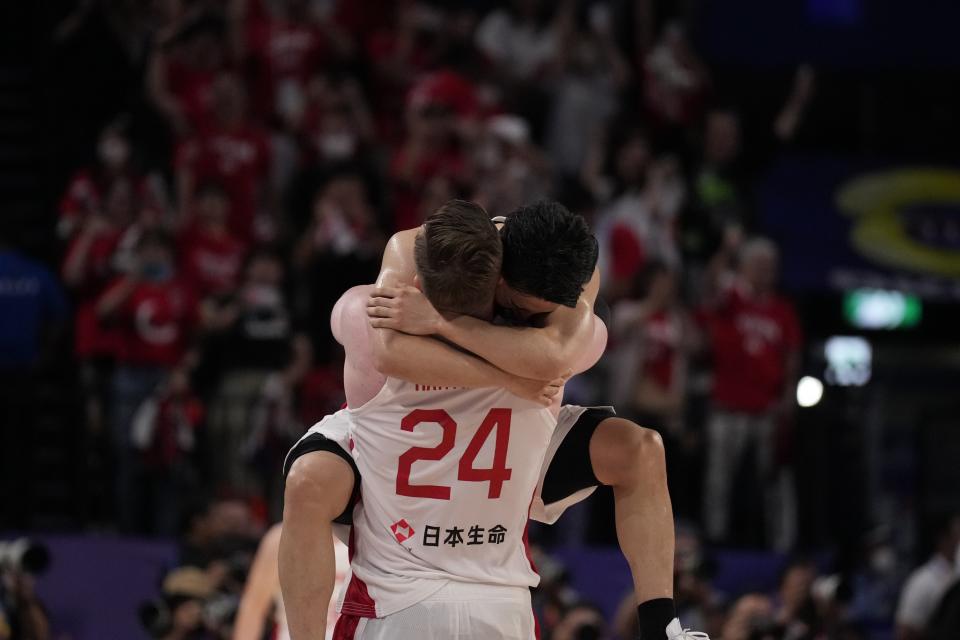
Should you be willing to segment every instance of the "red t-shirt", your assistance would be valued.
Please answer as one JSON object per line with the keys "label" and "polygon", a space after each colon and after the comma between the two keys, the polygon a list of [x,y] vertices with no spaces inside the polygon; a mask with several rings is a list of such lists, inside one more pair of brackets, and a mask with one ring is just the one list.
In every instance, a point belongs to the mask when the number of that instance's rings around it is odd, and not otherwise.
{"label": "red t-shirt", "polygon": [[[172,367],[178,364],[186,351],[189,336],[196,319],[197,307],[194,295],[183,283],[175,280],[161,283],[140,282],[119,310],[112,324],[116,327],[119,335],[117,356],[119,361],[125,364]],[[117,280],[106,291],[122,285],[122,280]]]}
{"label": "red t-shirt", "polygon": [[324,42],[318,29],[314,25],[265,18],[252,20],[247,29],[247,46],[254,66],[253,95],[257,112],[265,116],[272,115],[278,87],[282,81],[291,80],[301,84],[305,83],[313,70],[321,67],[325,56]]}
{"label": "red t-shirt", "polygon": [[450,175],[455,180],[462,178],[466,171],[466,158],[454,145],[432,154],[421,157],[408,180],[400,180],[398,175],[400,168],[405,161],[406,151],[402,147],[395,153],[391,166],[391,174],[394,179],[393,199],[394,203],[394,221],[395,229],[406,229],[419,226],[423,221],[418,218],[419,206],[423,188],[433,176],[443,174]]}
{"label": "red t-shirt", "polygon": [[180,430],[187,429],[194,431],[199,427],[204,415],[204,408],[199,399],[191,395],[177,398],[165,397],[159,401],[155,419],[153,440],[150,447],[143,455],[145,466],[154,469],[164,469],[173,464],[181,455]]}
{"label": "red t-shirt", "polygon": [[232,290],[237,284],[246,250],[245,244],[232,234],[214,234],[196,225],[186,230],[181,234],[178,244],[183,279],[201,296],[223,293]]}
{"label": "red t-shirt", "polygon": [[222,184],[231,201],[231,217],[229,224],[232,232],[245,242],[253,237],[253,223],[256,211],[258,193],[268,173],[270,157],[268,137],[259,129],[249,124],[231,130],[212,129],[206,133],[192,138],[183,143],[177,153],[177,166],[193,173],[195,185],[207,180]]}
{"label": "red t-shirt", "polygon": [[616,222],[610,230],[609,243],[611,258],[611,276],[618,280],[627,281],[631,280],[639,273],[646,261],[646,254],[643,240],[630,225],[622,222]]}
{"label": "red t-shirt", "polygon": [[757,413],[769,410],[782,396],[786,373],[787,354],[800,349],[802,337],[800,326],[792,304],[783,297],[774,296],[761,300],[750,299],[738,290],[731,288],[718,308],[704,316],[712,345],[714,372],[713,401],[720,407],[728,410]]}
{"label": "red t-shirt", "polygon": [[678,314],[661,310],[650,316],[644,324],[643,360],[642,369],[644,377],[651,378],[664,390],[671,390],[674,379],[675,360],[680,347],[682,336],[682,324]]}
{"label": "red t-shirt", "polygon": [[59,204],[59,216],[61,223],[66,222],[76,227],[90,214],[103,211],[104,199],[113,185],[118,181],[128,180],[135,197],[141,206],[159,207],[150,188],[148,180],[143,176],[132,173],[126,173],[107,178],[100,177],[91,169],[82,169],[73,176]]}
{"label": "red t-shirt", "polygon": [[168,60],[166,68],[166,79],[167,87],[178,103],[193,131],[201,131],[212,123],[213,98],[213,89],[216,78],[220,70],[199,69],[184,63],[172,55]]}
{"label": "red t-shirt", "polygon": [[[81,358],[113,355],[115,351],[117,334],[115,330],[102,325],[97,318],[95,310],[97,299],[113,276],[113,257],[122,236],[122,231],[118,229],[109,229],[98,235],[89,246],[85,273],[76,289],[77,303],[74,326],[76,355]],[[68,263],[79,249],[79,238],[75,236],[69,245],[65,256],[64,265]]]}

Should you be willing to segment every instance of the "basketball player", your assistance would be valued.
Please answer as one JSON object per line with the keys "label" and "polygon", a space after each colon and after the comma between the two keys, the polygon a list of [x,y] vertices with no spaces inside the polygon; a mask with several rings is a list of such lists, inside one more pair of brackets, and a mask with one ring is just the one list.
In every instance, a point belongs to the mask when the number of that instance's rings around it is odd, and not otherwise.
{"label": "basketball player", "polygon": [[[539,402],[522,399],[498,387],[467,389],[443,385],[421,385],[389,377],[374,397],[358,404],[350,397],[351,408],[327,417],[301,440],[300,449],[308,447],[312,437],[348,426],[354,447],[352,460],[362,478],[363,496],[353,510],[351,580],[342,598],[335,638],[532,639],[536,633],[528,589],[538,583],[524,545],[530,502],[538,481],[543,456],[557,421],[546,406],[563,383],[559,379]],[[502,247],[497,231],[479,206],[456,202],[431,216],[416,241],[417,280],[438,307],[491,320],[494,307],[494,290],[500,275]],[[331,326],[352,362],[370,349],[373,331],[364,315],[368,290],[354,291],[340,302]],[[293,464],[292,481],[299,472],[296,466],[316,453],[303,453]],[[342,324],[352,303],[359,322]],[[287,532],[299,520],[285,512]],[[281,548],[281,578],[288,582]],[[291,627],[297,639],[298,623],[291,615]],[[372,368],[363,378],[376,376]]]}
{"label": "basketball player", "polygon": [[[547,378],[558,364],[584,358],[590,366],[602,350],[605,333],[604,325],[594,318],[592,306],[597,291],[593,266],[597,246],[583,222],[558,205],[540,204],[518,210],[506,223],[502,236],[505,251],[503,277],[497,291],[497,300],[506,313],[527,317],[539,314],[541,329],[482,326],[467,318],[458,318],[459,328],[447,327],[448,338],[513,372]],[[548,456],[541,479],[538,519],[552,522],[567,505],[588,495],[600,481],[613,486],[616,500],[618,537],[633,572],[644,638],[682,637],[683,631],[673,616],[672,589],[673,522],[666,486],[661,442],[656,434],[613,416],[611,411],[572,409],[577,425],[556,431]],[[432,375],[441,383],[470,386],[483,376],[492,377],[485,364],[435,341],[381,329],[372,357],[380,369],[399,378]],[[346,471],[315,466],[288,484],[288,507],[299,501],[314,511],[314,520],[336,518],[340,511],[330,503],[346,504],[356,483],[346,480]],[[411,282],[413,230],[395,235],[388,248],[380,281],[381,286]],[[311,486],[339,486],[342,496],[315,493]],[[374,304],[381,316],[394,303]],[[402,299],[385,290],[379,298]],[[455,335],[457,329],[466,329],[472,336]],[[312,591],[322,594],[323,590],[314,585]],[[309,588],[290,586],[308,593]],[[581,297],[583,284],[589,284]]]}

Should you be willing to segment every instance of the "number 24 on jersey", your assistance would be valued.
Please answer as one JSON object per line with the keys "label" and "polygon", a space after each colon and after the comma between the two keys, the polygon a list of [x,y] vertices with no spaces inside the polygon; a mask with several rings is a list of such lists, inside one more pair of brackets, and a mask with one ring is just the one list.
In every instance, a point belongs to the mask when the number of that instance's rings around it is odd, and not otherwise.
{"label": "number 24 on jersey", "polygon": [[[489,482],[488,499],[498,499],[502,493],[503,484],[511,478],[512,470],[505,467],[511,422],[511,409],[493,408],[487,414],[459,461],[458,480],[473,482]],[[401,420],[401,429],[412,433],[418,425],[424,423],[436,423],[442,428],[442,441],[435,447],[412,447],[399,457],[396,485],[396,494],[405,496],[446,500],[450,500],[451,490],[450,486],[434,485],[414,485],[410,483],[410,474],[413,463],[420,460],[441,460],[453,449],[456,438],[457,424],[447,412],[441,409],[416,409]],[[492,467],[479,469],[474,466],[477,456],[487,440],[495,430],[495,444]]]}

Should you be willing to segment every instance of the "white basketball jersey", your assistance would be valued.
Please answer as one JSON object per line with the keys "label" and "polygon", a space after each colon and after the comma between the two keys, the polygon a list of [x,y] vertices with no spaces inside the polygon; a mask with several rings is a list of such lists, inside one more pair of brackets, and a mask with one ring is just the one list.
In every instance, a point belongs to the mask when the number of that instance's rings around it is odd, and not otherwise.
{"label": "white basketball jersey", "polygon": [[526,529],[531,501],[538,482],[542,461],[557,422],[548,409],[499,389],[470,389],[427,387],[389,378],[379,394],[362,407],[341,412],[349,414],[354,457],[362,477],[360,503],[355,507],[351,552],[351,580],[341,597],[341,613],[369,617],[382,617],[418,603],[451,581],[530,587],[540,582],[526,550]]}

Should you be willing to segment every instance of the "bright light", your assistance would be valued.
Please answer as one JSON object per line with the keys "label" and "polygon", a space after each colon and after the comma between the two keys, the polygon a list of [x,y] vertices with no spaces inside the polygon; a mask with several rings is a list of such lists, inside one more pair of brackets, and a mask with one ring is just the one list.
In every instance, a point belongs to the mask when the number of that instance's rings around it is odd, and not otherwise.
{"label": "bright light", "polygon": [[843,386],[863,386],[870,381],[872,366],[872,350],[868,341],[861,337],[855,336],[833,336],[825,342],[824,354],[827,362],[827,367],[825,371],[825,381],[829,384]]}
{"label": "bright light", "polygon": [[874,330],[887,329],[910,328],[918,325],[922,315],[922,304],[919,298],[896,291],[873,289],[856,289],[846,294],[844,301],[844,313],[851,325],[858,328]]}
{"label": "bright light", "polygon": [[797,386],[796,396],[799,406],[804,407],[813,407],[819,403],[823,395],[823,384],[819,379],[809,376],[805,376],[800,379]]}

